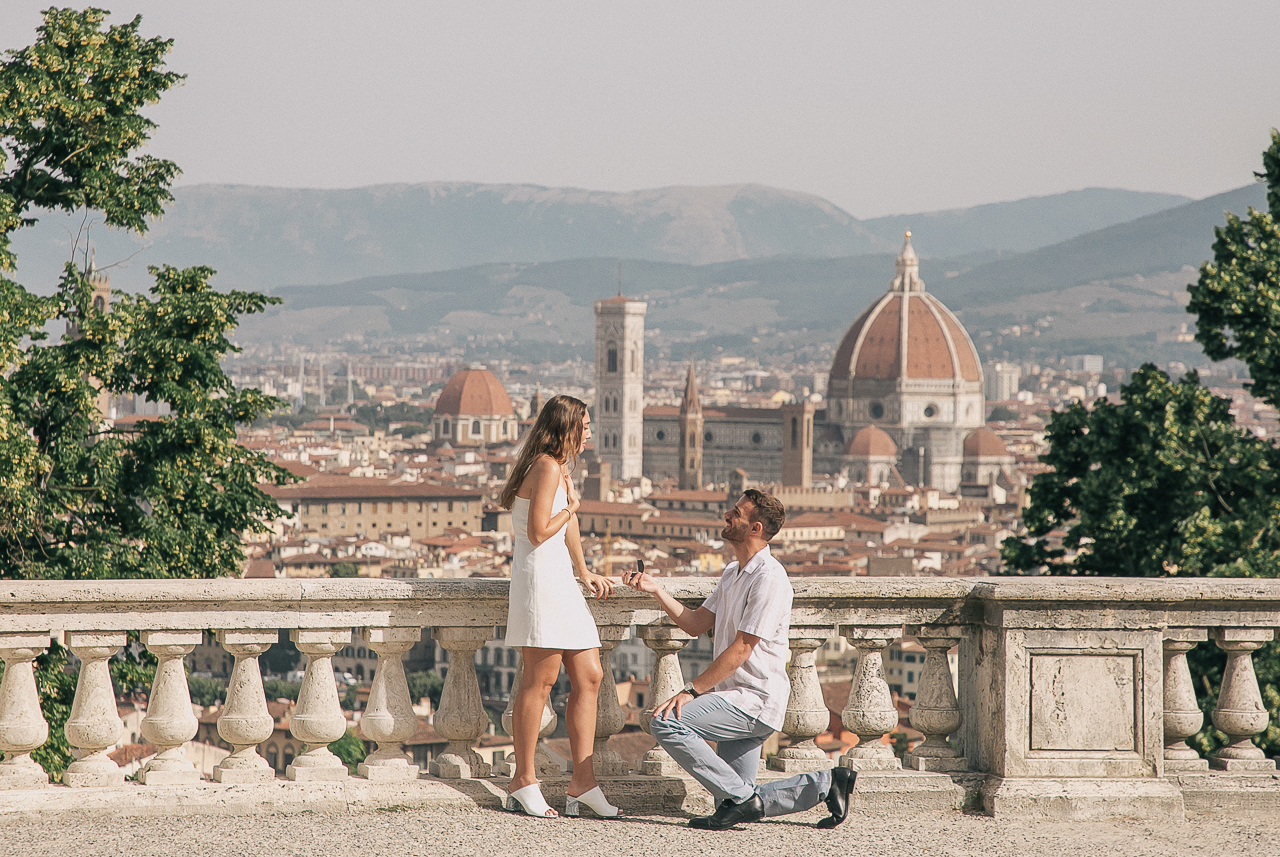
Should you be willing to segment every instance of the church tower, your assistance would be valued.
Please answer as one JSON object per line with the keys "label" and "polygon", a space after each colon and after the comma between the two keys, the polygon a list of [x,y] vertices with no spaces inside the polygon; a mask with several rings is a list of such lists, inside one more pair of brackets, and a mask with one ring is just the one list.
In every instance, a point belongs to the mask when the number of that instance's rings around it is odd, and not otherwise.
{"label": "church tower", "polygon": [[[91,261],[85,278],[91,287],[91,301],[93,309],[100,313],[106,313],[109,309],[111,298],[111,288],[109,275],[96,269],[96,265]],[[96,407],[100,417],[115,419],[111,409],[111,393],[101,390],[99,380],[91,378],[90,382],[100,389],[96,399]],[[80,327],[73,321],[68,321],[66,334],[68,338],[80,338]]]}
{"label": "church tower", "polygon": [[648,303],[624,297],[619,286],[618,296],[595,302],[596,334],[596,403],[593,425],[594,446],[597,459],[609,463],[616,479],[626,481],[642,477],[644,346],[644,323]]}
{"label": "church tower", "polygon": [[679,453],[680,457],[679,476],[679,489],[684,490],[701,490],[703,486],[702,472],[703,440],[703,419],[694,367],[691,361],[689,368],[684,395],[680,408],[679,424],[680,430]]}

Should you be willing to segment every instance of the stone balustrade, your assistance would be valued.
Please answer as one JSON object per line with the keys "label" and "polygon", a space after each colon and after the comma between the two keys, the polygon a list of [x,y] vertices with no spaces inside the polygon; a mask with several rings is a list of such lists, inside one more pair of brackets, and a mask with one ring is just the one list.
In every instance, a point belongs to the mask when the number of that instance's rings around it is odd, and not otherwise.
{"label": "stone balustrade", "polygon": [[[1253,740],[1269,723],[1251,659],[1280,625],[1280,581],[1224,580],[839,578],[796,580],[792,624],[791,698],[784,726],[790,745],[771,759],[764,777],[840,764],[859,770],[859,797],[868,807],[877,793],[932,809],[976,803],[996,815],[1183,817],[1184,812],[1229,807],[1237,793],[1252,806],[1280,809],[1280,777]],[[495,774],[474,750],[487,725],[472,657],[506,618],[506,580],[167,581],[7,582],[0,589],[0,752],[0,793],[33,790],[73,792],[85,787],[144,790],[192,783],[199,776],[180,751],[196,732],[182,659],[210,628],[235,661],[217,731],[235,750],[219,764],[205,790],[268,782],[303,789],[308,782],[420,782],[400,743],[416,730],[401,658],[428,626],[451,660],[434,727],[450,742],[429,773],[440,780],[474,782]],[[591,602],[606,653],[633,632],[657,655],[649,702],[661,702],[684,682],[677,653],[689,642],[646,595],[620,591],[611,600]],[[133,784],[106,754],[122,735],[107,663],[126,643],[130,631],[159,661],[141,734],[159,750]],[[287,629],[308,663],[290,729],[306,746],[280,782],[255,748],[272,731],[257,660],[276,640],[276,629]],[[78,756],[54,787],[30,756],[48,737],[31,666],[58,634],[82,662],[65,735]],[[353,776],[329,748],[347,728],[333,681],[332,658],[356,633],[380,658],[361,729],[377,746]],[[830,759],[812,743],[828,722],[813,656],[822,643],[839,634],[860,654],[840,718],[860,742],[839,760]],[[879,655],[904,634],[915,638],[927,652],[910,723],[926,737],[902,760],[880,738],[899,723]],[[649,753],[633,773],[607,743],[625,722],[609,678],[601,686],[595,762],[599,776],[626,778],[629,795],[658,790],[681,773],[659,748]],[[1203,724],[1186,657],[1199,644],[1221,651],[1224,678],[1211,721],[1230,741],[1206,761],[1185,743]],[[675,597],[698,604],[716,583],[709,578],[665,581]],[[952,677],[946,652],[959,646],[958,674]]]}

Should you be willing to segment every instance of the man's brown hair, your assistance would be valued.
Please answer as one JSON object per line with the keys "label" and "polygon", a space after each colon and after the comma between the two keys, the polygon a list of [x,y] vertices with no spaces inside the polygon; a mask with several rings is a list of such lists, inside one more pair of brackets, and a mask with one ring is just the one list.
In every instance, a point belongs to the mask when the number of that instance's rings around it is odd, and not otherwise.
{"label": "man's brown hair", "polygon": [[771,540],[783,527],[786,517],[784,505],[774,496],[754,488],[743,491],[743,496],[752,502],[755,508],[751,518],[752,522],[761,524],[765,541]]}

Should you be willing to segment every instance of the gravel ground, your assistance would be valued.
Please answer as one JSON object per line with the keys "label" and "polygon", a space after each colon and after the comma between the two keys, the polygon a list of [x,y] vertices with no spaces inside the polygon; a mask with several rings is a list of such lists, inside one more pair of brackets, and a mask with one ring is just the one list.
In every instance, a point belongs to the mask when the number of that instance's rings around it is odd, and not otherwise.
{"label": "gravel ground", "polygon": [[1122,822],[1112,823],[1018,822],[963,815],[875,818],[854,816],[833,832],[812,827],[821,814],[813,812],[716,833],[688,829],[680,818],[638,817],[621,821],[579,820],[541,821],[493,810],[471,809],[447,812],[409,810],[354,814],[305,813],[290,815],[231,817],[202,816],[160,817],[15,819],[5,821],[0,833],[0,855],[20,857],[217,857],[224,855],[278,857],[429,857],[436,855],[536,855],[540,857],[613,855],[617,857],[671,855],[754,857],[830,857],[847,854],[856,857],[1057,857],[1167,857],[1171,855],[1220,855],[1232,857],[1273,857],[1280,854],[1280,834],[1269,820],[1200,819],[1179,823]]}

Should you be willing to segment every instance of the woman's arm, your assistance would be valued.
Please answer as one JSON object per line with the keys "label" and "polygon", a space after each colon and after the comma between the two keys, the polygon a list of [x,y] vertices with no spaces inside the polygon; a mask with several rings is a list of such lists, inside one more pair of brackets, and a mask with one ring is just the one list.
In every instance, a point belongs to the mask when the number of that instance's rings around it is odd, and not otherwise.
{"label": "woman's arm", "polygon": [[566,534],[566,542],[577,576],[593,595],[602,599],[607,599],[614,589],[614,583],[605,575],[596,574],[588,569],[581,543],[580,525],[578,517],[575,513],[570,522]]}
{"label": "woman's arm", "polygon": [[560,465],[548,456],[541,456],[532,466],[526,480],[531,482],[530,511],[527,528],[527,536],[535,548],[554,535],[572,519],[577,503],[574,497],[569,497],[569,507],[552,514],[556,491],[561,482],[562,474]]}

